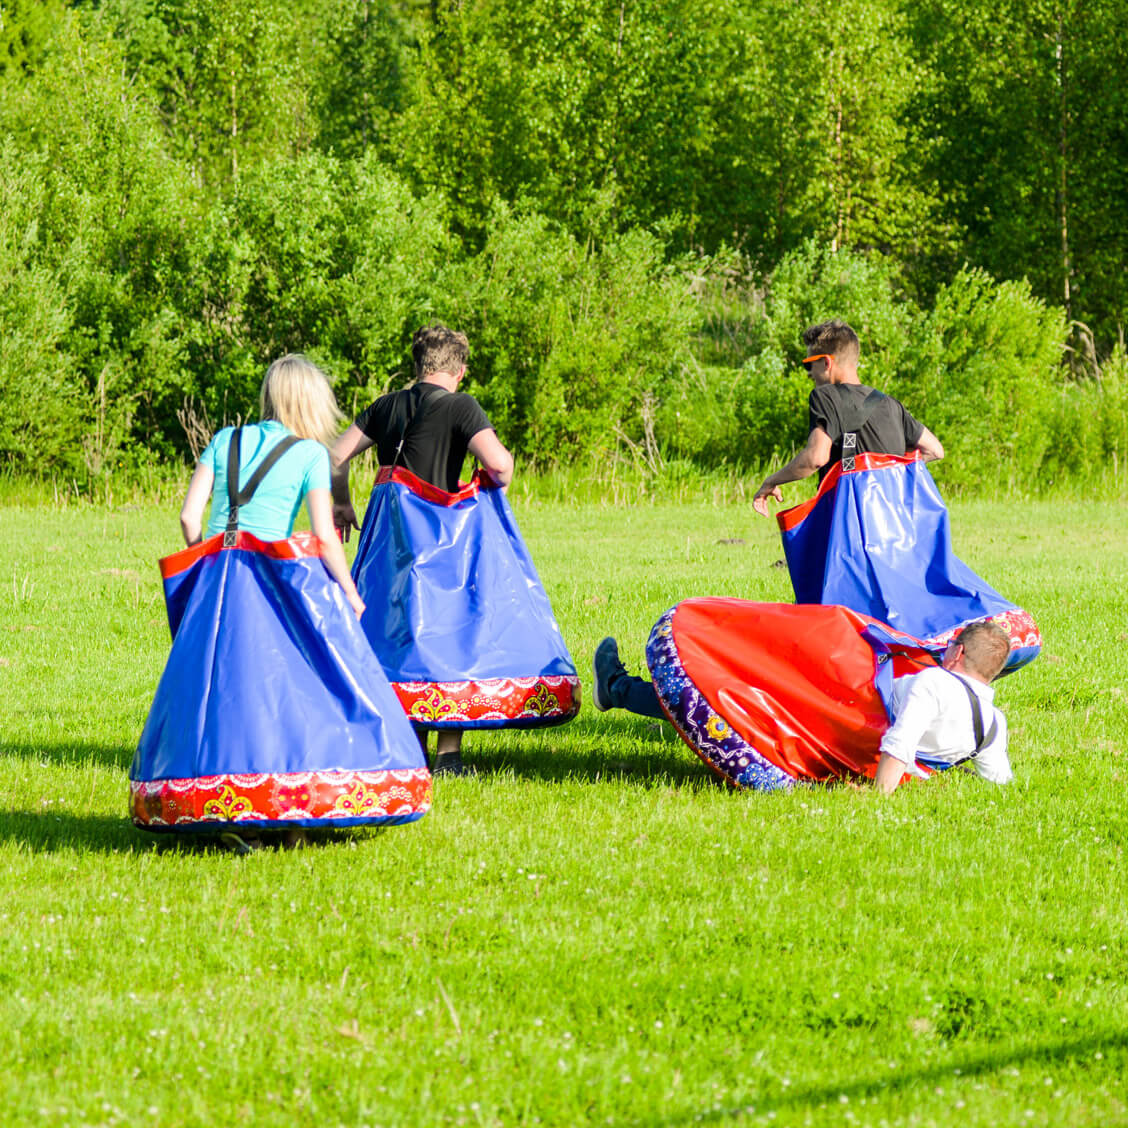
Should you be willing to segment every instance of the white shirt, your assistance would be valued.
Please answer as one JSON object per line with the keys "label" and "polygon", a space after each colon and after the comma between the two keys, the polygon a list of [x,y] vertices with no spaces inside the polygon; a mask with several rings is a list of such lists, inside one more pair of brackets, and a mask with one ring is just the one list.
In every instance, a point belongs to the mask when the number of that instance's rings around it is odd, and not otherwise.
{"label": "white shirt", "polygon": [[880,751],[910,766],[919,757],[925,760],[956,763],[970,756],[976,748],[971,706],[964,684],[976,694],[982,707],[984,734],[989,733],[993,722],[997,725],[996,735],[982,751],[969,761],[980,777],[1003,785],[1014,778],[1007,755],[1007,728],[1005,716],[993,705],[994,688],[969,677],[962,677],[935,666],[916,674],[895,679],[893,687],[893,709],[895,720],[882,739]]}

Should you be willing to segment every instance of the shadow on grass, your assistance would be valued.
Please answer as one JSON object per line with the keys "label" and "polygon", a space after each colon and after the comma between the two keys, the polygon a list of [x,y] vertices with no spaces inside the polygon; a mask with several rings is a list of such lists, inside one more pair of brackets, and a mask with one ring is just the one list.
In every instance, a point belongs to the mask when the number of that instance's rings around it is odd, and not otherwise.
{"label": "shadow on grass", "polygon": [[[83,852],[132,855],[153,852],[193,855],[215,853],[237,858],[244,852],[223,847],[217,831],[197,832],[188,831],[157,833],[137,829],[124,811],[120,818],[101,815],[78,815],[52,808],[41,811],[0,809],[0,846],[10,841],[26,847],[31,853],[51,853],[68,850]],[[315,828],[307,831],[307,838],[300,844],[306,849],[341,845],[381,836],[392,828],[383,826],[359,826],[343,828]],[[285,848],[282,831],[261,831],[261,843],[252,850],[279,851]]]}
{"label": "shadow on grass", "polygon": [[[1067,1039],[1010,1050],[997,1050],[976,1055],[953,1056],[945,1064],[928,1067],[890,1070],[888,1076],[877,1079],[862,1079],[849,1083],[794,1089],[778,1096],[755,1100],[737,1108],[715,1109],[650,1122],[656,1125],[675,1125],[695,1123],[731,1122],[743,1114],[761,1116],[789,1111],[795,1113],[827,1106],[850,1108],[856,1101],[900,1094],[919,1088],[930,1089],[940,1083],[956,1086],[966,1081],[994,1074],[1005,1068],[1037,1064],[1049,1065],[1073,1062],[1094,1064],[1095,1054],[1128,1049],[1128,1030],[1102,1032],[1085,1038]],[[1107,1063],[1099,1068],[1112,1069],[1116,1063]]]}
{"label": "shadow on grass", "polygon": [[20,758],[56,766],[61,765],[79,766],[91,762],[107,767],[128,769],[136,748],[128,746],[82,742],[57,742],[47,743],[31,741],[0,742],[0,758]]}
{"label": "shadow on grass", "polygon": [[134,828],[125,813],[123,800],[123,813],[120,818],[101,815],[77,815],[53,809],[43,811],[13,810],[0,810],[0,843],[15,842],[35,853],[52,853],[66,850],[120,854],[146,853],[154,844]]}
{"label": "shadow on grass", "polygon": [[566,781],[597,784],[611,780],[633,782],[643,786],[685,786],[707,789],[723,785],[686,746],[670,724],[623,714],[621,726],[584,715],[563,728],[510,733],[502,741],[492,742],[490,730],[466,733],[465,760],[480,771],[556,783]]}

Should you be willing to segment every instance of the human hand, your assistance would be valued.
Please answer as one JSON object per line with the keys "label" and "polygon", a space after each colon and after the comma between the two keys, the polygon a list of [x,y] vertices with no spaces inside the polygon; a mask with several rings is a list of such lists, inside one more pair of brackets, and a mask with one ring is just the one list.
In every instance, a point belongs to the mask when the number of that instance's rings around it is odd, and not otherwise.
{"label": "human hand", "polygon": [[347,595],[348,601],[356,616],[359,620],[367,607],[356,592]]}
{"label": "human hand", "polygon": [[351,502],[333,504],[333,523],[339,534],[342,541],[346,543],[349,541],[352,529],[360,529],[354,508]]}
{"label": "human hand", "polygon": [[758,490],[753,499],[753,507],[757,513],[765,517],[769,516],[767,500],[770,496],[779,503],[783,503],[783,497],[780,488],[776,486],[768,487],[766,482]]}

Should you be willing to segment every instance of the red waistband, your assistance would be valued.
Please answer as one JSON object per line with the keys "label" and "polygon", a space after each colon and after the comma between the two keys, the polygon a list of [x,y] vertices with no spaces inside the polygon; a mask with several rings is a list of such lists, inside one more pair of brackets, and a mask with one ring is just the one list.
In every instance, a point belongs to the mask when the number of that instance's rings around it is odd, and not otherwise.
{"label": "red waistband", "polygon": [[393,482],[404,486],[423,499],[436,504],[448,507],[477,496],[480,490],[497,489],[496,483],[479,468],[474,473],[470,482],[464,485],[456,492],[449,492],[441,489],[402,467],[380,466],[374,483],[378,485]]}
{"label": "red waistband", "polygon": [[[264,541],[246,531],[238,531],[232,548],[256,552],[273,559],[294,559],[322,556],[321,543],[317,537],[308,532],[297,533],[285,540],[273,541]],[[225,551],[224,533],[219,533],[195,545],[160,559],[159,565],[163,579],[168,579],[185,571],[202,558]]]}
{"label": "red waistband", "polygon": [[854,456],[854,464],[852,469],[845,471],[841,460],[836,461],[823,480],[815,496],[807,501],[777,513],[777,521],[781,530],[785,532],[792,530],[806,518],[824,496],[833,491],[842,475],[871,470],[886,469],[896,466],[908,465],[924,459],[915,451],[904,456],[865,452]]}

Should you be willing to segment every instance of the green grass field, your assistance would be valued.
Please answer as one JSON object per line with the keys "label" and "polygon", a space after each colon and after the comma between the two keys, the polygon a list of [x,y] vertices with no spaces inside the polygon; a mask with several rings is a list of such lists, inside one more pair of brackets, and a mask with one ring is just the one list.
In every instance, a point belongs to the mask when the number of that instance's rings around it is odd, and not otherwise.
{"label": "green grass field", "polygon": [[[575,723],[541,734],[469,735],[466,753],[478,776],[436,782],[434,811],[414,826],[345,834],[305,850],[235,855],[175,848],[133,829],[126,817],[127,769],[170,644],[155,559],[178,546],[174,506],[65,504],[0,509],[0,1124],[171,1125],[851,1124],[864,1125],[1128,1124],[1128,912],[1124,863],[1128,836],[1128,544],[1125,503],[959,502],[952,506],[959,554],[1003,592],[1034,613],[1047,639],[1043,657],[998,688],[1011,725],[1016,783],[1000,790],[955,772],[882,799],[870,791],[813,788],[771,795],[727,791],[666,727],[585,705]],[[678,598],[712,594],[787,601],[791,593],[774,526],[740,505],[552,506],[515,497],[519,519],[587,688],[592,647],[611,632],[636,670],[651,623]]]}

